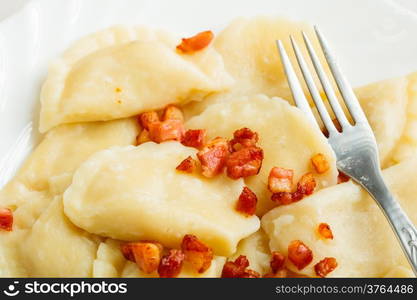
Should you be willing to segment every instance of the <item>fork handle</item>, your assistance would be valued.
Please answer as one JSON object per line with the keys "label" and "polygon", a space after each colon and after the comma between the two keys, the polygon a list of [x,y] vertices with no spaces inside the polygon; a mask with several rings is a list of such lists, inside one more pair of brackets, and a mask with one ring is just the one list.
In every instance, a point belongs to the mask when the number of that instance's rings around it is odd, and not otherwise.
{"label": "fork handle", "polygon": [[388,220],[393,230],[400,242],[402,248],[409,262],[416,277],[417,277],[417,229],[404,212],[389,190],[384,181],[381,172],[378,171],[372,182],[359,182],[379,204]]}

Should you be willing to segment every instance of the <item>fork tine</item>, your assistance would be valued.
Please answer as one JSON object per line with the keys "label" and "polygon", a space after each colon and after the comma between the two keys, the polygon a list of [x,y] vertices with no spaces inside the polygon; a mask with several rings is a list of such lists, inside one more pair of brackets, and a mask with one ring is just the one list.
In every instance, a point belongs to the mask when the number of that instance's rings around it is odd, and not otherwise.
{"label": "fork tine", "polygon": [[304,78],[311,95],[316,106],[320,116],[329,134],[336,133],[337,131],[327,110],[316,86],[313,78],[306,63],[300,50],[296,42],[292,36],[290,36],[292,46]]}
{"label": "fork tine", "polygon": [[334,113],[342,128],[345,128],[351,126],[346,117],[335,94],[335,93],[328,78],[310,41],[305,32],[302,32],[303,38],[317,74],[323,87],[332,109]]}
{"label": "fork tine", "polygon": [[302,88],[288,56],[282,43],[280,40],[276,41],[279,52],[280,53],[281,59],[293,97],[296,105],[299,108],[304,112],[305,112],[310,121],[318,127],[317,121],[316,121],[309,104],[305,96]]}
{"label": "fork tine", "polygon": [[317,26],[314,26],[315,31],[325,57],[332,73],[339,90],[349,110],[349,111],[355,122],[367,122],[366,116],[364,115],[363,111],[351,86],[345,77],[341,72],[338,66],[335,58],[330,51],[330,49],[326,40],[319,30]]}

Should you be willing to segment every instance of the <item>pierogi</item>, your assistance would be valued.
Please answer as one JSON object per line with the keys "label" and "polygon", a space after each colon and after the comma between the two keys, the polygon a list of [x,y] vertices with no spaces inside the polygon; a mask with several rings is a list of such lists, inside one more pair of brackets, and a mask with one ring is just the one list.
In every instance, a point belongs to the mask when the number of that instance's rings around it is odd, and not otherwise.
{"label": "pierogi", "polygon": [[234,206],[243,188],[243,180],[234,181],[224,176],[209,180],[201,176],[192,176],[180,172],[175,169],[180,161],[197,152],[176,142],[167,142],[160,145],[150,142],[136,147],[113,148],[96,153],[80,166],[74,176],[72,183],[64,194],[65,213],[73,223],[91,233],[127,241],[144,240],[157,240],[167,246],[174,248],[179,246],[184,235],[189,233],[198,236],[213,249],[215,254],[227,256],[236,251],[237,242],[259,229],[259,221],[256,216],[245,217],[234,210]]}
{"label": "pierogi", "polygon": [[[284,276],[333,277],[413,277],[412,272],[385,218],[377,205],[362,188],[350,180],[344,183],[336,167],[335,154],[319,127],[309,121],[304,113],[292,104],[292,96],[276,49],[275,40],[280,39],[289,47],[289,33],[302,44],[301,30],[312,33],[309,25],[273,17],[238,18],[215,36],[210,30],[184,39],[170,32],[143,27],[115,26],[87,36],[78,41],[51,64],[41,91],[40,130],[45,135],[14,177],[0,192],[0,277],[199,277],[280,277]],[[384,176],[390,188],[412,221],[417,225],[417,174],[417,72],[407,76],[386,80],[355,89],[356,94],[375,134]],[[312,261],[298,268],[290,258],[289,245],[296,240],[302,241],[311,251]],[[304,178],[309,178],[309,191],[289,204],[274,200],[272,179],[279,179],[278,193],[296,194]],[[334,258],[338,265],[325,274],[316,271],[317,264],[325,258]],[[324,238],[318,229],[320,223],[326,224],[333,238]]]}
{"label": "pierogi", "polygon": [[[298,270],[289,262],[288,267],[297,272],[310,276],[315,276],[313,265],[325,257],[336,257],[339,266],[328,276],[333,277],[382,277],[400,266],[411,270],[397,240],[382,212],[373,199],[359,186],[350,181],[317,192],[297,203],[286,206],[277,207],[267,213],[262,219],[262,227],[269,237],[269,245],[272,250],[287,253],[287,247],[292,240],[302,240],[313,252],[313,262],[303,270]],[[417,167],[417,159],[414,158],[403,162],[384,171],[384,176],[389,187],[402,207],[406,211],[412,222],[417,223],[417,204],[415,197],[417,190],[417,175],[415,171]],[[318,225],[323,222],[329,224],[334,236],[332,240],[322,238],[317,232]]]}
{"label": "pierogi", "polygon": [[[96,47],[95,51],[75,61],[64,56],[53,65],[42,89],[41,98],[40,131],[44,132],[58,124],[91,121],[105,121],[133,116],[148,110],[159,109],[171,103],[182,104],[192,101],[201,101],[206,95],[227,89],[232,84],[232,79],[225,70],[221,56],[211,47],[193,55],[182,55],[175,51],[175,43],[164,40],[141,38],[127,42],[126,39],[120,39],[116,33],[109,30],[109,41],[104,45]],[[94,42],[98,37],[92,34],[91,38]],[[127,27],[126,34],[130,32]],[[175,36],[169,40],[175,40]]]}
{"label": "pierogi", "polygon": [[257,214],[262,215],[275,205],[270,199],[271,195],[267,188],[268,175],[272,167],[278,166],[294,170],[296,179],[312,169],[309,158],[320,152],[326,156],[331,168],[325,173],[317,176],[319,186],[324,187],[336,184],[338,172],[335,163],[335,156],[329,144],[318,128],[309,122],[301,111],[280,98],[270,98],[263,95],[251,96],[231,99],[223,103],[214,104],[202,113],[186,122],[187,128],[207,128],[208,136],[212,138],[217,136],[232,137],[233,132],[239,128],[248,127],[260,135],[259,144],[264,152],[264,158],[259,175],[246,178],[246,184],[258,195]]}

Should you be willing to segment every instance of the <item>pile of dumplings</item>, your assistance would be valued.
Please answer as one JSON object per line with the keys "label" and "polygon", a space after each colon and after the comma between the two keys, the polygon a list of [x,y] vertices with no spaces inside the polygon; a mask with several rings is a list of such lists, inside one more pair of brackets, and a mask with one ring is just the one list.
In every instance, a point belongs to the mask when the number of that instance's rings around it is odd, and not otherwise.
{"label": "pile of dumplings", "polygon": [[[300,39],[300,30],[311,31],[306,25],[272,17],[259,17],[250,19],[238,18],[217,35],[207,48],[192,54],[181,54],[176,49],[182,38],[168,32],[141,27],[113,27],[93,34],[78,41],[52,63],[41,91],[40,131],[45,136],[15,176],[0,192],[0,206],[13,210],[13,231],[0,231],[0,277],[157,277],[159,274],[146,274],[133,262],[125,259],[119,247],[125,241],[155,240],[167,247],[178,248],[184,235],[192,232],[213,249],[214,257],[210,266],[203,274],[184,267],[178,277],[220,277],[225,262],[244,255],[249,259],[251,269],[263,275],[270,272],[271,251],[277,251],[287,256],[288,246],[293,240],[302,240],[313,252],[313,262],[300,271],[288,260],[285,267],[300,276],[316,277],[313,266],[327,256],[336,258],[339,266],[327,277],[409,277],[412,272],[391,229],[377,205],[359,186],[351,181],[339,184],[334,153],[321,131],[310,124],[304,113],[292,105],[292,98],[274,43],[278,38],[287,43],[289,33]],[[417,222],[417,73],[376,83],[355,90],[376,137],[384,176],[390,188],[412,221]],[[181,174],[174,169],[186,157],[195,155],[197,150],[173,141],[159,144],[148,142],[137,146],[136,140],[142,129],[136,117],[143,112],[162,109],[171,103],[183,109],[186,128],[205,128],[209,139],[219,136],[231,139],[235,130],[247,127],[259,134],[259,144],[265,154],[259,175],[233,180],[222,174],[211,179]],[[322,153],[330,165],[326,173],[316,175],[317,187],[313,194],[296,203],[278,206],[272,201],[267,186],[269,170],[276,166],[294,170],[295,180],[311,170],[311,156]],[[244,216],[233,208],[244,186],[248,186],[258,197],[256,216]],[[324,222],[331,226],[334,239],[323,239],[317,232],[317,225]]]}

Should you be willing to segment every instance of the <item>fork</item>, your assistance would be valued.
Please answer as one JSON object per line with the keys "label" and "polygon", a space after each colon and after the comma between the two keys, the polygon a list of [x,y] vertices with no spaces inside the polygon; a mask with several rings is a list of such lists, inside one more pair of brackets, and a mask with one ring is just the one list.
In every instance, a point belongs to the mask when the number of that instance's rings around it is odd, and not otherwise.
{"label": "fork", "polygon": [[[323,68],[308,36],[302,32],[304,42],[315,70],[334,114],[341,127],[341,132],[337,130],[326,108],[305,60],[294,38],[290,36],[292,47],[303,75],[304,79],[320,117],[328,133],[328,141],[336,156],[336,164],[338,169],[349,176],[358,183],[374,198],[386,217],[398,239],[416,277],[417,275],[417,229],[409,219],[387,187],[382,176],[376,140],[372,130],[362,109],[349,83],[340,70],[326,40],[316,25],[314,29],[325,58],[335,81],[341,96],[355,124],[350,123],[341,106],[332,85]],[[302,110],[315,126],[319,126],[313,114],[291,62],[281,41],[277,41],[277,45],[287,78],[296,106]]]}

